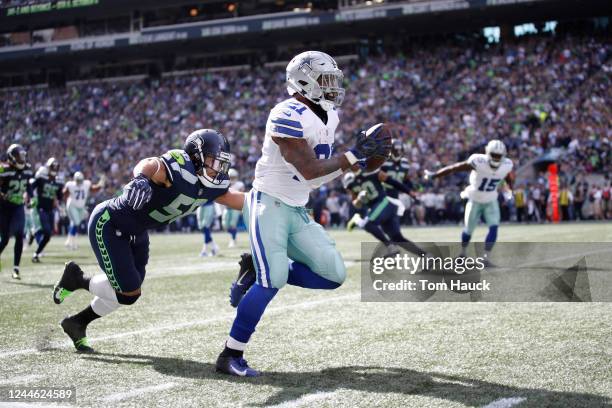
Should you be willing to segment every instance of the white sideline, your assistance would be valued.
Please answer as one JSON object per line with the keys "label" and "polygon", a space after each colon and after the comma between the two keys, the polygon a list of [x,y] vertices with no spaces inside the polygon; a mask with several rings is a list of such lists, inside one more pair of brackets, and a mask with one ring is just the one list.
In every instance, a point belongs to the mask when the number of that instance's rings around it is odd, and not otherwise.
{"label": "white sideline", "polygon": [[21,376],[9,378],[1,380],[0,381],[0,385],[11,385],[15,384],[26,383],[36,379],[44,377],[45,376],[39,375],[24,375],[26,376]]}
{"label": "white sideline", "polygon": [[[195,326],[202,326],[231,319],[235,316],[235,311],[230,314],[227,314],[208,319],[194,321],[162,326],[157,326],[144,329],[91,338],[91,342],[98,342],[126,337],[134,335],[139,335],[147,333],[154,333],[166,331],[172,331]],[[353,294],[343,295],[332,297],[327,297],[322,299],[302,302],[301,303],[272,307],[267,310],[267,314],[281,312],[288,310],[307,308],[316,305],[356,298],[360,296],[358,292]],[[18,355],[39,353],[40,351],[34,348],[8,351],[0,353],[0,358],[12,357]],[[61,348],[74,346],[68,341],[63,341],[50,344],[50,348]]]}
{"label": "white sideline", "polygon": [[490,403],[482,407],[483,408],[508,408],[516,405],[521,403],[527,399],[528,398],[522,397],[512,397],[510,398],[501,398]]}
{"label": "white sideline", "polygon": [[107,396],[102,399],[105,402],[115,402],[141,395],[147,393],[155,392],[170,389],[179,385],[176,383],[171,382],[167,383],[151,386],[133,389],[129,391],[112,394]]}
{"label": "white sideline", "polygon": [[287,401],[276,405],[268,406],[268,408],[290,408],[299,407],[305,405],[310,406],[310,404],[314,403],[332,396],[336,393],[333,392],[318,392],[306,395],[294,400]]}

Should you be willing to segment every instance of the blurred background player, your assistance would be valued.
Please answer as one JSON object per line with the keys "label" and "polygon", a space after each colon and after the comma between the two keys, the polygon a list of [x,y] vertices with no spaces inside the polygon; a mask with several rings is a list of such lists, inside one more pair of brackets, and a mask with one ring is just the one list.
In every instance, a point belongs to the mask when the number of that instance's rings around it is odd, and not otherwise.
{"label": "blurred background player", "polygon": [[[235,247],[236,243],[237,230],[237,226],[240,216],[241,212],[230,208],[224,208],[222,218],[224,227],[230,235],[230,240],[227,247],[231,248]],[[239,175],[238,171],[233,168],[229,170],[230,186],[234,191],[244,192],[245,188],[244,183],[238,179]]]}
{"label": "blurred background player", "polygon": [[243,214],[248,226],[252,257],[242,257],[240,272],[230,291],[230,303],[239,307],[224,348],[217,360],[216,371],[235,376],[258,376],[259,372],[249,367],[243,356],[247,344],[268,304],[285,284],[314,289],[336,289],[345,281],[346,273],[344,262],[333,241],[321,226],[310,218],[305,208],[311,190],[337,178],[356,163],[364,167],[368,158],[375,155],[388,156],[392,141],[380,123],[358,135],[354,147],[343,154],[332,157],[332,149],[339,120],[337,109],[344,99],[343,74],[333,57],[318,51],[307,51],[294,57],[286,67],[286,88],[291,97],[277,104],[271,111],[267,121],[261,157],[257,161],[253,189],[247,194]]}
{"label": "blurred background player", "polygon": [[357,211],[347,224],[349,232],[356,226],[363,228],[381,242],[393,252],[392,244],[398,244],[408,251],[420,255],[425,252],[402,235],[398,212],[398,206],[389,200],[381,181],[383,179],[406,191],[407,188],[387,175],[382,174],[377,170],[369,172],[359,171],[357,173],[349,172],[344,175],[343,184],[346,190],[351,194],[353,206],[358,210],[366,208],[364,219]]}
{"label": "blurred background player", "polygon": [[461,236],[462,246],[461,256],[465,256],[467,247],[470,241],[473,232],[482,216],[489,228],[485,241],[485,250],[488,255],[496,241],[500,219],[500,210],[498,200],[498,187],[503,180],[505,180],[511,193],[513,178],[513,162],[506,157],[507,151],[503,142],[499,140],[492,140],[486,145],[485,154],[473,154],[465,161],[456,163],[445,167],[434,172],[425,169],[425,180],[446,176],[457,172],[470,171],[469,184],[461,194],[462,198],[468,200],[465,209],[464,219],[465,225]]}
{"label": "blurred background player", "polygon": [[212,230],[216,217],[216,209],[214,203],[209,201],[199,207],[197,214],[198,229],[202,232],[204,241],[200,255],[201,257],[212,256],[216,256],[219,251],[219,247],[214,241],[212,235]]}
{"label": "blurred background player", "polygon": [[105,177],[102,176],[98,184],[92,185],[91,180],[85,179],[82,172],[78,171],[74,173],[73,180],[68,181],[63,188],[63,197],[66,202],[66,210],[70,223],[68,233],[68,237],[64,245],[71,249],[77,249],[76,236],[78,232],[78,228],[87,215],[86,204],[90,192],[95,193],[101,190],[105,184]]}
{"label": "blurred background player", "polygon": [[24,203],[28,203],[31,195],[28,183],[33,174],[30,164],[26,160],[26,151],[20,144],[11,144],[7,150],[7,163],[0,163],[0,256],[6,247],[11,236],[15,238],[13,270],[12,277],[15,279],[20,279],[19,267],[23,249],[23,243],[25,220]]}
{"label": "blurred background player", "polygon": [[38,246],[33,255],[32,262],[36,263],[40,262],[40,256],[46,246],[50,240],[53,230],[55,216],[54,211],[58,207],[62,197],[62,185],[56,179],[59,169],[59,163],[53,156],[47,160],[46,164],[38,169],[34,178],[30,182],[31,188],[35,201],[35,206],[33,218],[35,226],[35,238]]}
{"label": "blurred background player", "polygon": [[141,160],[133,170],[133,179],[124,187],[122,195],[98,204],[90,217],[88,229],[90,242],[100,267],[106,273],[87,278],[75,262],[67,262],[62,276],[53,289],[53,300],[57,305],[77,289],[86,289],[95,296],[90,305],[79,313],[62,320],[61,327],[70,338],[78,352],[92,352],[86,336],[86,329],[90,322],[112,312],[121,306],[134,304],[140,296],[149,256],[149,237],[147,231],[167,224],[180,217],[191,213],[203,202],[218,200],[223,204],[241,209],[244,202],[244,193],[234,193],[228,190],[229,186],[227,175],[230,164],[229,144],[224,136],[212,129],[202,129],[192,133],[187,139],[183,150],[172,150],[161,156]]}
{"label": "blurred background player", "polygon": [[399,193],[411,194],[413,186],[408,176],[410,168],[409,161],[404,156],[404,147],[401,140],[395,139],[392,146],[390,159],[385,162],[380,169],[379,175],[379,179],[383,182],[383,186],[389,200],[398,207],[398,216],[401,218],[406,208],[404,204],[399,198]]}

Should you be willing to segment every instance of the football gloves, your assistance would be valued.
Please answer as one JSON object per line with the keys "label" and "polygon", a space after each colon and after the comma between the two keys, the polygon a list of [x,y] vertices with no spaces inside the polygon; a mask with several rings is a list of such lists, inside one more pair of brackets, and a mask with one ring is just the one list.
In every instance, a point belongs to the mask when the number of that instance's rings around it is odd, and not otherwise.
{"label": "football gloves", "polygon": [[366,165],[366,162],[369,157],[376,156],[388,157],[392,146],[392,139],[389,132],[382,132],[383,126],[382,122],[371,127],[366,131],[360,131],[357,136],[353,148],[349,149],[357,160],[357,162],[363,169]]}
{"label": "football gloves", "polygon": [[151,186],[148,179],[144,175],[140,174],[127,184],[124,188],[123,196],[126,203],[135,210],[139,210],[147,203],[151,200],[153,193]]}

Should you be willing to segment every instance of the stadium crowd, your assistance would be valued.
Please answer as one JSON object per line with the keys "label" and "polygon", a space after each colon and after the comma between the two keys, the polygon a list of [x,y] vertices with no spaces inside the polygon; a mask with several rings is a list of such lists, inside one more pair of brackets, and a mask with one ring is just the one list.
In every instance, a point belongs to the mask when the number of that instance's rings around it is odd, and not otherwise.
{"label": "stadium crowd", "polygon": [[[415,45],[402,51],[356,59],[341,64],[345,74],[346,98],[340,112],[341,123],[337,133],[336,151],[343,151],[360,128],[382,121],[393,123],[397,137],[403,141],[412,168],[411,177],[416,199],[408,199],[412,208],[405,221],[419,224],[461,220],[462,206],[458,193],[467,179],[465,174],[432,183],[422,183],[420,175],[424,169],[434,169],[468,157],[470,153],[482,151],[488,139],[501,138],[508,147],[508,154],[518,168],[534,161],[553,148],[563,148],[559,163],[562,185],[570,192],[562,200],[573,202],[565,218],[612,218],[609,177],[597,184],[585,181],[592,174],[611,175],[610,149],[612,108],[609,59],[612,49],[609,43],[591,36],[537,37],[523,38],[514,43],[484,45],[480,42],[452,45],[444,42]],[[229,70],[128,82],[114,81],[71,85],[63,89],[0,90],[0,147],[4,152],[10,143],[17,142],[27,146],[30,162],[41,165],[50,155],[59,158],[66,176],[78,170],[95,179],[103,173],[108,177],[107,189],[93,199],[113,195],[128,180],[135,161],[180,146],[186,135],[198,127],[220,128],[230,141],[241,178],[249,185],[259,156],[268,112],[273,105],[287,96],[284,86],[284,69],[259,67],[248,70]],[[535,176],[516,187],[524,196],[504,203],[505,216],[539,221],[546,218],[547,185],[544,178]],[[313,192],[312,204],[316,212],[336,221],[348,218],[347,201],[338,183]],[[591,200],[600,201],[585,215],[577,205]],[[523,203],[532,210],[516,211]]]}

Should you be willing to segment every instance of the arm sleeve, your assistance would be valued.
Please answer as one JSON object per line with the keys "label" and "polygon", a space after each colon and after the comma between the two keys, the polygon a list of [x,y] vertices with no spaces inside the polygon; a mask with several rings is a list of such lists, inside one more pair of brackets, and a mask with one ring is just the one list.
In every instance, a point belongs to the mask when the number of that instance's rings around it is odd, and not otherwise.
{"label": "arm sleeve", "polygon": [[408,186],[390,177],[388,179],[384,181],[386,183],[392,186],[398,190],[407,194],[409,194],[411,190]]}
{"label": "arm sleeve", "polygon": [[270,113],[267,124],[267,131],[271,137],[288,137],[301,138],[304,136],[303,131],[303,125],[298,113],[289,108],[276,108]]}

